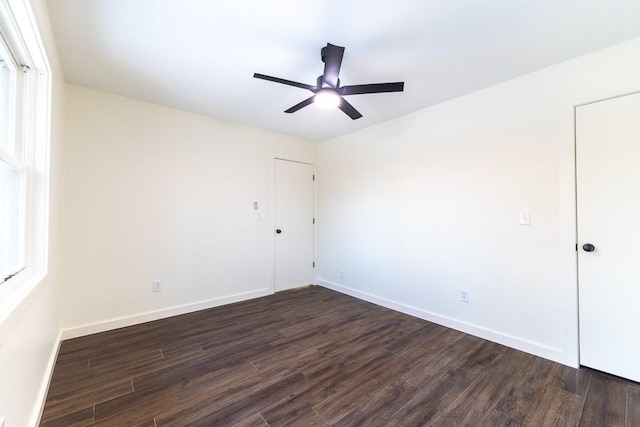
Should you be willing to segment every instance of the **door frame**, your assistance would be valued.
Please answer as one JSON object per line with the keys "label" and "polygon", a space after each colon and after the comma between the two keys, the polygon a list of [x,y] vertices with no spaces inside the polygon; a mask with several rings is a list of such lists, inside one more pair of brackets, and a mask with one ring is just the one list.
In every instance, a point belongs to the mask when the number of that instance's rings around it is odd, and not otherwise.
{"label": "door frame", "polygon": [[[316,263],[318,251],[317,245],[318,239],[318,229],[317,202],[318,186],[316,185],[318,181],[318,174],[316,168],[316,162],[315,158],[304,156],[299,156],[288,153],[277,153],[270,158],[270,176],[269,203],[271,242],[271,258],[269,277],[269,294],[275,294],[275,287],[276,239],[275,231],[276,225],[276,201],[275,197],[276,181],[275,165],[277,160],[294,162],[312,165],[313,167],[315,179],[313,187],[313,215],[316,220],[313,229],[313,256]],[[314,267],[313,274],[313,284],[316,285],[316,270]]]}

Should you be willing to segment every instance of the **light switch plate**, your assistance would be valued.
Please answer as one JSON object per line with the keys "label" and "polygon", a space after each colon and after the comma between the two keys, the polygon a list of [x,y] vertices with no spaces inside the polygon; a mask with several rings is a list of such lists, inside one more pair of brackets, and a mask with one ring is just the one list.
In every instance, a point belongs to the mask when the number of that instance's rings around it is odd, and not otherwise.
{"label": "light switch plate", "polygon": [[529,225],[530,223],[530,212],[528,211],[520,211],[519,214],[519,224],[522,225]]}

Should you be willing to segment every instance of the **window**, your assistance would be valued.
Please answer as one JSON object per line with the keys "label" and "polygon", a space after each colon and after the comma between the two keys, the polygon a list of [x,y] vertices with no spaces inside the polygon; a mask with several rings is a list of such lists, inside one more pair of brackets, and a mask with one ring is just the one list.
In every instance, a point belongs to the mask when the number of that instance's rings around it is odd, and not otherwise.
{"label": "window", "polygon": [[[46,240],[41,224],[46,215],[46,207],[43,203],[46,199],[46,164],[48,141],[38,143],[38,139],[48,140],[48,132],[41,132],[48,124],[48,119],[42,113],[48,114],[48,65],[42,51],[41,44],[25,2],[0,1],[0,297],[4,296],[4,288],[8,282],[34,264],[39,264],[32,272],[42,271],[46,264],[42,257]],[[47,105],[43,110],[38,104],[43,102]]]}
{"label": "window", "polygon": [[26,94],[20,88],[19,68],[3,37],[0,40],[0,284],[15,275],[25,267],[25,222],[26,178],[28,171],[23,161],[24,145],[24,139],[21,130],[23,121],[20,112],[20,105],[24,105],[24,100],[18,99]]}
{"label": "window", "polygon": [[0,243],[0,283],[11,278],[25,267],[25,220],[26,214],[25,209],[26,173],[8,163],[4,159],[0,159],[0,236],[2,236]]}

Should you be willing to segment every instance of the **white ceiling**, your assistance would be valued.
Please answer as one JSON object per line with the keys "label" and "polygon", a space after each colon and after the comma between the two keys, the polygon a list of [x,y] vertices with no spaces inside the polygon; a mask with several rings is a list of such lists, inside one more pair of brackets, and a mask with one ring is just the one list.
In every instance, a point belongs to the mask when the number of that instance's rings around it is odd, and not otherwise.
{"label": "white ceiling", "polygon": [[[564,60],[640,36],[640,0],[226,0],[48,0],[48,4],[66,82],[312,140],[328,139],[486,87]],[[282,112],[311,95],[309,91],[252,78],[254,71],[312,85],[323,70],[319,49],[328,42],[346,47],[340,78],[343,85],[405,80],[405,92],[351,96],[347,99],[365,116],[355,122],[339,110],[323,111],[312,105],[290,115]]]}

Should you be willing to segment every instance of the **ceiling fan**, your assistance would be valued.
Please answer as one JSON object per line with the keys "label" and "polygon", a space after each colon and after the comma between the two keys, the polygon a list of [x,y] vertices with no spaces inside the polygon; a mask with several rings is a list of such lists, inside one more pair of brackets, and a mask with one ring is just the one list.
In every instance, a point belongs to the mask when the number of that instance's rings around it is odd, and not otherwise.
{"label": "ceiling fan", "polygon": [[252,77],[301,88],[311,91],[314,95],[286,110],[285,113],[293,113],[313,103],[326,108],[337,107],[354,120],[363,116],[352,105],[345,100],[344,96],[351,95],[390,92],[401,92],[404,88],[404,82],[365,84],[360,85],[340,86],[339,73],[345,48],[328,43],[321,50],[321,58],[325,65],[323,75],[318,77],[315,86],[257,73]]}

